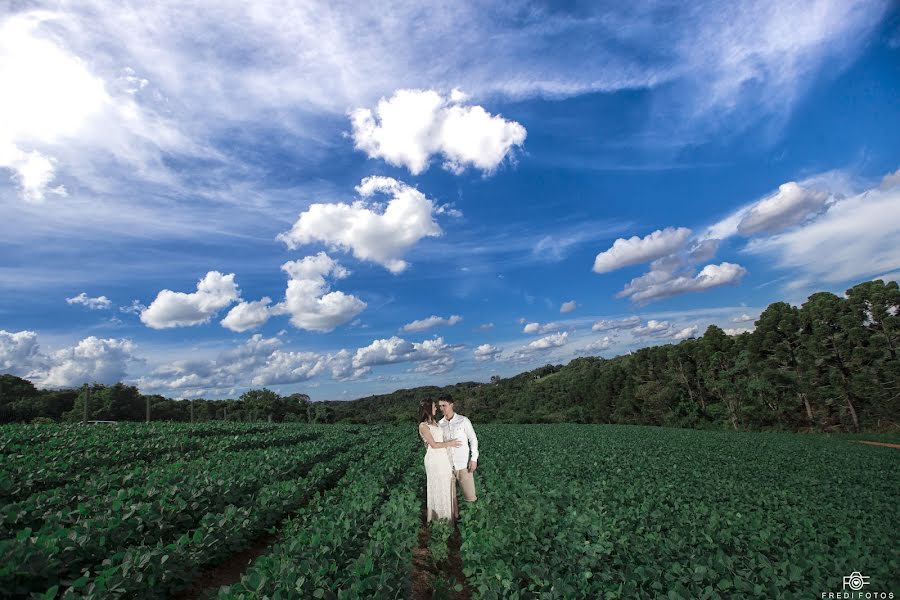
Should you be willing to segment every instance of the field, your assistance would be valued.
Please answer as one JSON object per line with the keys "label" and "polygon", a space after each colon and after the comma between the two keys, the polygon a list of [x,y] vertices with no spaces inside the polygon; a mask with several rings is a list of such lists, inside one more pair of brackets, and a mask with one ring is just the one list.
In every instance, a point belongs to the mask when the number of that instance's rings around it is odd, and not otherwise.
{"label": "field", "polygon": [[870,579],[865,591],[900,592],[900,558],[894,537],[900,522],[899,449],[857,443],[849,437],[771,433],[708,432],[635,426],[567,425],[476,425],[481,449],[476,504],[463,504],[459,532],[423,526],[424,452],[413,427],[218,423],[196,425],[0,426],[0,596],[16,598],[355,598],[360,597],[595,598],[669,597],[674,598],[812,598],[843,590],[843,578],[857,571]]}

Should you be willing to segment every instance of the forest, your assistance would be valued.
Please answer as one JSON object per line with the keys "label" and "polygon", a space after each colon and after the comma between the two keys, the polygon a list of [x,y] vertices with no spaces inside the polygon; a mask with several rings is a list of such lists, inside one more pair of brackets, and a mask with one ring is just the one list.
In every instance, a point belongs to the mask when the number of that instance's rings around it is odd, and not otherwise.
{"label": "forest", "polygon": [[[731,337],[713,324],[701,336],[676,343],[649,347],[610,359],[595,357],[576,358],[565,365],[549,365],[508,378],[492,377],[489,383],[465,382],[443,387],[426,386],[346,401],[311,402],[304,393],[284,397],[269,389],[250,390],[237,399],[189,401],[142,395],[135,387],[123,384],[91,386],[90,406],[91,420],[145,421],[149,405],[150,420],[195,421],[211,420],[394,423],[413,421],[418,400],[448,393],[456,400],[456,411],[482,423],[600,423],[652,425],[704,429],[813,431],[887,431],[900,429],[900,314],[900,290],[897,283],[878,280],[857,284],[841,296],[826,292],[813,293],[799,308],[784,302],[771,303],[760,315],[753,331]],[[83,419],[85,390],[39,390],[27,380],[4,374],[0,378],[0,422],[77,421]]]}

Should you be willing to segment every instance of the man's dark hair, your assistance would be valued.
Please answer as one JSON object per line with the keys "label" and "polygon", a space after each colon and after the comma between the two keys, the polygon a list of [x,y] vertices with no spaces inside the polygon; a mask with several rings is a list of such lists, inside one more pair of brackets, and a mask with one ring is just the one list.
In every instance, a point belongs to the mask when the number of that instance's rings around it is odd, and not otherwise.
{"label": "man's dark hair", "polygon": [[445,393],[438,396],[437,400],[438,402],[443,401],[453,404],[454,400],[450,394]]}

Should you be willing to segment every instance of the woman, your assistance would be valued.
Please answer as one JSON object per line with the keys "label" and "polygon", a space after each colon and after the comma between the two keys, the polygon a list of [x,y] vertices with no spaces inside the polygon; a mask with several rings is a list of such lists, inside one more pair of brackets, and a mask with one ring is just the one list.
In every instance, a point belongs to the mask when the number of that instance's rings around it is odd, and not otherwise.
{"label": "woman", "polygon": [[434,419],[436,411],[436,403],[429,399],[421,402],[419,406],[418,431],[427,448],[424,460],[427,482],[427,522],[436,519],[455,520],[458,515],[455,487],[454,469],[448,448],[461,446],[462,442],[457,439],[444,442],[442,431]]}

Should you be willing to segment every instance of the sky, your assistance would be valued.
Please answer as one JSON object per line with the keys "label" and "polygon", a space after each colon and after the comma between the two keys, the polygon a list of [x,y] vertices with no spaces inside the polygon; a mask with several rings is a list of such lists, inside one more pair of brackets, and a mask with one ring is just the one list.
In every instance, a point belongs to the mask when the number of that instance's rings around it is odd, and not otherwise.
{"label": "sky", "polygon": [[813,291],[841,292],[870,279],[897,280],[900,268],[900,8],[888,0],[629,2],[346,3],[62,1],[7,3],[0,13],[0,370],[51,388],[121,381],[175,398],[227,398],[254,388],[307,393],[315,400],[348,399],[423,385],[485,380],[587,355],[609,358],[640,348],[699,336],[713,323],[733,335],[752,329],[761,311],[775,300],[801,304]]}

